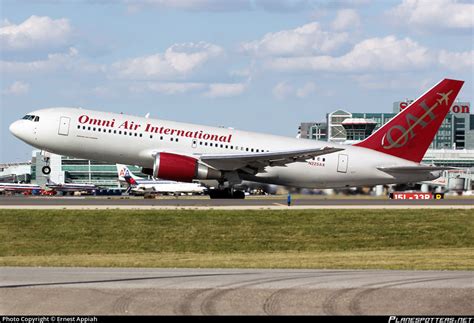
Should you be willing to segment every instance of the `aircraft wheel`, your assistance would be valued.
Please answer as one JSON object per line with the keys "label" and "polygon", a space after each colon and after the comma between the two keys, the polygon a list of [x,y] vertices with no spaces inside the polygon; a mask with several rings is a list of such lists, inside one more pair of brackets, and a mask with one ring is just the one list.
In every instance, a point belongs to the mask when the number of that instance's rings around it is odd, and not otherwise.
{"label": "aircraft wheel", "polygon": [[228,199],[232,198],[232,195],[229,189],[220,190],[218,189],[213,189],[209,191],[209,195],[211,199]]}
{"label": "aircraft wheel", "polygon": [[242,191],[237,191],[231,192],[231,190],[229,189],[217,190],[219,189],[214,189],[209,191],[209,195],[211,199],[244,199],[246,194]]}
{"label": "aircraft wheel", "polygon": [[242,191],[234,191],[232,195],[232,198],[235,199],[245,199],[245,193]]}
{"label": "aircraft wheel", "polygon": [[51,172],[51,170],[50,166],[46,166],[42,167],[42,173],[46,175],[49,175]]}

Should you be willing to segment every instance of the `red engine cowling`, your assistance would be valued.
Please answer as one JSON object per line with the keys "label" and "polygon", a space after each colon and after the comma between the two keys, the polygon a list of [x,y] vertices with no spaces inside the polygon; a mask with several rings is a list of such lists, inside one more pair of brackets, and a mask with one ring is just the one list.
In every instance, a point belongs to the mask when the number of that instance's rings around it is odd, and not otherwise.
{"label": "red engine cowling", "polygon": [[220,171],[214,169],[199,163],[197,159],[187,156],[163,152],[156,155],[153,170],[153,177],[170,180],[186,182],[190,182],[194,179],[218,179],[222,176]]}

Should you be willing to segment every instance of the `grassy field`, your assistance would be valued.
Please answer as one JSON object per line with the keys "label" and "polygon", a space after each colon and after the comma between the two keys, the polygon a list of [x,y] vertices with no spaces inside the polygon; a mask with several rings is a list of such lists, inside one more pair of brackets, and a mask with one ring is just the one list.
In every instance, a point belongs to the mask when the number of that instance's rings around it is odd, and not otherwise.
{"label": "grassy field", "polygon": [[83,211],[69,210],[0,210],[0,266],[106,266],[153,267],[322,268],[433,269],[474,270],[474,213],[470,210],[427,210],[307,210],[275,211],[195,211],[191,210],[171,211],[140,211],[118,210]]}

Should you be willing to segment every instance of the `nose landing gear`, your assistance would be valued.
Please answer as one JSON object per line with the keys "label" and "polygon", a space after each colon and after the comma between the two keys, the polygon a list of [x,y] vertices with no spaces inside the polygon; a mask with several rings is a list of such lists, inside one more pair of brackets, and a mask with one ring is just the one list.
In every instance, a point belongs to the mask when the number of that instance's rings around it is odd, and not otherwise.
{"label": "nose landing gear", "polygon": [[42,173],[45,175],[49,175],[51,173],[51,169],[50,166],[46,165],[48,166],[43,166],[42,169]]}

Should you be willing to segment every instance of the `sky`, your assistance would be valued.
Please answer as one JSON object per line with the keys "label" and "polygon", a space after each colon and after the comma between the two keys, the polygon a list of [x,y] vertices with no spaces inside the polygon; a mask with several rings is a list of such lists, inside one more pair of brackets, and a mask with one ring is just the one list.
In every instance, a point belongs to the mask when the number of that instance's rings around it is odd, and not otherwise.
{"label": "sky", "polygon": [[353,112],[392,112],[392,102],[417,97],[443,78],[461,79],[466,82],[458,97],[462,101],[473,101],[474,85],[474,0],[152,0],[1,0],[0,5],[0,162],[30,161],[32,148],[11,135],[8,130],[9,124],[31,111],[42,108],[64,106],[125,113],[162,119],[205,124],[295,137],[301,121],[323,121],[327,113],[341,108]]}

